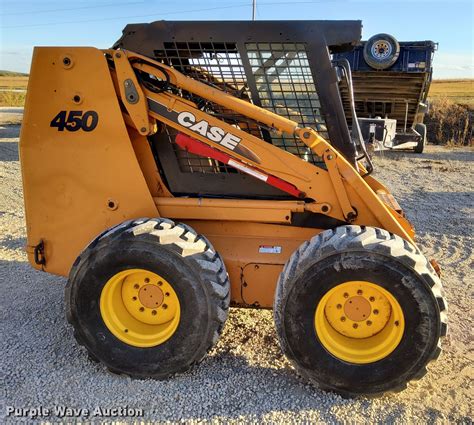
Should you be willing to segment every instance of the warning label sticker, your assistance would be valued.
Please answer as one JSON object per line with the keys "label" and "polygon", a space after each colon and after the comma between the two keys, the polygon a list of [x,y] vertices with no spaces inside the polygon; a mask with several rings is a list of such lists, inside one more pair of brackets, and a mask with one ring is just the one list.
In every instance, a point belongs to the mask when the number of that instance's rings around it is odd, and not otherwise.
{"label": "warning label sticker", "polygon": [[262,245],[260,245],[259,248],[259,253],[276,254],[280,254],[282,250],[282,247],[280,246]]}

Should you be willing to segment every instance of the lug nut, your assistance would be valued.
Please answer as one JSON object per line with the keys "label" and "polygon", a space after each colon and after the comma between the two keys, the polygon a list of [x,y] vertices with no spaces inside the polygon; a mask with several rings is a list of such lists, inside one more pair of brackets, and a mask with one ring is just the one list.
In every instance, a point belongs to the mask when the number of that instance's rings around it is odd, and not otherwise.
{"label": "lug nut", "polygon": [[167,291],[165,294],[166,297],[169,297],[170,295],[169,291],[168,293]]}
{"label": "lug nut", "polygon": [[367,326],[371,326],[372,324],[373,323],[369,320],[366,322]]}
{"label": "lug nut", "polygon": [[162,281],[158,281],[158,285],[161,286],[163,285],[163,282]]}
{"label": "lug nut", "polygon": [[168,308],[167,304],[163,304],[162,307],[163,309],[167,309]]}
{"label": "lug nut", "polygon": [[134,287],[135,289],[139,289],[139,284],[135,284]]}
{"label": "lug nut", "polygon": [[374,300],[376,299],[372,296],[368,299],[372,302],[376,301]]}
{"label": "lug nut", "polygon": [[341,304],[337,304],[337,309],[341,309],[342,307],[342,305]]}
{"label": "lug nut", "polygon": [[354,323],[353,326],[354,329],[357,329],[358,328],[358,324],[356,323]]}
{"label": "lug nut", "polygon": [[136,301],[137,299],[137,297],[135,296],[131,298],[133,299],[131,300]]}
{"label": "lug nut", "polygon": [[145,283],[149,283],[150,281],[150,279],[149,278],[145,278],[144,281]]}
{"label": "lug nut", "polygon": [[343,316],[339,319],[343,322],[347,321],[345,320],[347,319]]}
{"label": "lug nut", "polygon": [[363,293],[363,291],[359,289],[357,292],[358,295],[362,295]]}
{"label": "lug nut", "polygon": [[156,310],[152,310],[152,315],[156,315],[157,314]]}
{"label": "lug nut", "polygon": [[144,307],[140,307],[139,311],[142,312],[144,312],[145,308],[144,310]]}
{"label": "lug nut", "polygon": [[376,310],[373,310],[374,315],[378,315],[379,314],[379,310],[375,309]]}
{"label": "lug nut", "polygon": [[349,294],[348,293],[344,293],[343,297],[344,295],[344,298],[348,298],[349,296]]}
{"label": "lug nut", "polygon": [[399,321],[398,320],[394,322],[395,326],[397,326],[398,328],[399,324]]}

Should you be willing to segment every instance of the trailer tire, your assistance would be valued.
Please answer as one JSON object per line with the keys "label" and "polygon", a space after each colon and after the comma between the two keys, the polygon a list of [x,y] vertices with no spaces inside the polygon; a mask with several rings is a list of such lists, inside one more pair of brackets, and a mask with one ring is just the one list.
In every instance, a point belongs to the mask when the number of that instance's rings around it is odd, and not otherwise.
{"label": "trailer tire", "polygon": [[[346,396],[378,396],[388,392],[397,392],[404,389],[409,381],[419,379],[427,372],[426,365],[437,358],[441,351],[439,339],[447,333],[447,306],[442,294],[441,283],[432,266],[416,248],[401,238],[382,229],[356,226],[343,226],[321,233],[299,247],[287,262],[278,281],[274,305],[274,317],[278,338],[283,351],[302,377],[323,389],[334,391]],[[371,307],[366,316],[357,318],[354,314],[362,314],[365,310],[349,310],[365,304]],[[337,328],[347,326],[347,332],[343,336]],[[374,332],[369,337],[356,332]],[[328,334],[329,322],[336,324]],[[380,324],[381,330],[374,329]],[[332,337],[336,343],[331,345]]]}
{"label": "trailer tire", "polygon": [[423,153],[424,149],[426,145],[427,137],[427,132],[426,125],[423,123],[417,123],[414,128],[421,136],[421,139],[418,143],[416,147],[414,148],[414,152],[419,154]]}
{"label": "trailer tire", "polygon": [[392,35],[382,33],[373,36],[364,44],[363,55],[366,63],[373,68],[379,70],[384,70],[394,65],[398,58],[400,53],[400,46],[397,40]]}
{"label": "trailer tire", "polygon": [[88,350],[90,357],[103,363],[111,372],[138,378],[150,377],[164,379],[188,369],[199,362],[217,341],[227,318],[230,298],[230,286],[228,276],[222,259],[205,237],[196,233],[191,227],[162,218],[127,221],[106,231],[96,238],[77,258],[71,270],[65,293],[67,319],[73,327],[76,340]]}

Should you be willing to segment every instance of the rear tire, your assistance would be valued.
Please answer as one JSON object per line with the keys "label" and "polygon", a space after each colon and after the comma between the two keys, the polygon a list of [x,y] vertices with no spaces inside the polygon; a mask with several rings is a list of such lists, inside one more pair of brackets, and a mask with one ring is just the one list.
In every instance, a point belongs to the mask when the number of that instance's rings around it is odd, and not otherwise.
{"label": "rear tire", "polygon": [[[442,297],[440,280],[423,255],[413,246],[399,237],[381,229],[355,226],[343,226],[332,230],[324,231],[302,246],[290,257],[279,278],[274,305],[274,316],[278,337],[283,351],[301,376],[324,389],[335,391],[347,396],[368,395],[374,396],[403,390],[409,381],[421,378],[426,372],[426,365],[440,355],[440,338],[446,334],[446,303]],[[387,323],[396,333],[398,325],[403,328],[398,340],[391,340],[382,357],[372,362],[370,354],[364,359],[363,355],[371,339],[360,335],[350,338],[344,337],[349,343],[348,355],[352,360],[348,360],[329,344],[318,323],[318,309],[330,293],[340,286],[353,281],[372,282],[393,301],[388,313],[391,318],[399,305],[402,323],[397,323],[399,319]],[[375,320],[382,315],[372,309],[368,316],[354,323],[359,330],[367,330],[367,325],[375,326]],[[346,313],[346,305],[337,304],[337,320]],[[354,340],[359,341],[357,350],[352,353]],[[354,294],[343,294],[348,300],[355,299]],[[329,321],[328,311],[324,310],[323,320]],[[365,303],[369,305],[375,299],[371,297]],[[382,335],[383,330],[373,336]]]}
{"label": "rear tire", "polygon": [[[93,241],[79,256],[72,267],[66,290],[66,309],[68,321],[72,324],[77,341],[87,349],[91,357],[103,363],[111,372],[137,377],[166,378],[176,373],[185,371],[200,361],[216,342],[227,318],[229,305],[229,279],[222,259],[206,238],[198,234],[189,226],[175,223],[166,219],[158,218],[128,221],[105,232]],[[166,319],[166,325],[157,325],[152,321],[165,316],[170,313],[170,320]],[[139,288],[139,297],[123,292],[127,289]],[[151,293],[160,296],[155,305],[150,305]],[[145,303],[129,314],[134,303],[142,302],[142,295]],[[124,273],[132,277],[131,287],[125,287],[128,277],[122,277]],[[106,294],[113,289],[113,284],[118,288],[108,299]],[[131,326],[130,330],[121,328],[122,322]],[[140,321],[145,316],[149,318],[145,324]],[[172,315],[173,303],[175,311]]]}

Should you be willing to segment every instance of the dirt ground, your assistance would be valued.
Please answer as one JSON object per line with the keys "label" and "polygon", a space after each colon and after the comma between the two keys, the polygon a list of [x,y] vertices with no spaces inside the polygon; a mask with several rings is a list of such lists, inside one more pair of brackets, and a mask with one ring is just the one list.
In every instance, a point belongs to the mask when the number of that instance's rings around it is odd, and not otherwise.
{"label": "dirt ground", "polygon": [[106,373],[102,367],[89,361],[85,352],[77,346],[64,316],[63,291],[66,279],[35,271],[28,264],[23,250],[26,240],[18,146],[18,126],[0,126],[0,276],[2,292],[0,307],[1,388],[0,399],[1,417],[5,418],[6,405],[19,407],[64,405],[82,408],[113,403],[144,408],[145,420],[193,421],[314,422],[387,422],[391,423],[434,422],[473,423],[473,321],[472,308],[474,273],[473,252],[474,183],[473,172],[474,151],[469,149],[451,149],[429,146],[422,156],[407,152],[389,152],[375,157],[376,177],[388,185],[416,227],[419,243],[428,258],[435,258],[443,268],[442,278],[449,306],[449,333],[444,342],[444,352],[425,378],[413,384],[402,393],[377,399],[347,399],[315,389],[298,378],[280,351],[276,341],[271,311],[232,309],[222,337],[216,346],[200,366],[170,381],[135,381]]}

